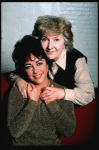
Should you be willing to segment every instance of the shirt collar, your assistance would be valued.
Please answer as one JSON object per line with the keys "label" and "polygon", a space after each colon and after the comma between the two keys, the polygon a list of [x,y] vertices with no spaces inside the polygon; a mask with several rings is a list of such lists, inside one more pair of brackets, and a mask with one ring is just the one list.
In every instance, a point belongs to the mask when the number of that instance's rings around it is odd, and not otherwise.
{"label": "shirt collar", "polygon": [[64,49],[61,54],[59,58],[56,62],[56,64],[62,68],[64,71],[66,68],[66,49]]}

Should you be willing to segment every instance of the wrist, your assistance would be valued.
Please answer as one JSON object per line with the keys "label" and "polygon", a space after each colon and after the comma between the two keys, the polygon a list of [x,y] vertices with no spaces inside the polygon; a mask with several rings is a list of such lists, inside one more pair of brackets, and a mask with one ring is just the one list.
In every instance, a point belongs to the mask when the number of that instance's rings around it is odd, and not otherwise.
{"label": "wrist", "polygon": [[63,89],[63,93],[62,98],[63,100],[65,97],[65,89]]}
{"label": "wrist", "polygon": [[60,89],[60,94],[58,93],[60,95],[59,98],[60,99],[64,99],[65,97],[65,89]]}

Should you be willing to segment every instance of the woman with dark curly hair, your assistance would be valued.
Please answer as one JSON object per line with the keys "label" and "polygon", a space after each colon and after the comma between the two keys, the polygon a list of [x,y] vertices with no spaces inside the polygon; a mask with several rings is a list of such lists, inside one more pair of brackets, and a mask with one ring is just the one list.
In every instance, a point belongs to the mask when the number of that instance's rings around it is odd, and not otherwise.
{"label": "woman with dark curly hair", "polygon": [[[40,40],[44,51],[49,59],[53,60],[52,71],[51,73],[49,69],[49,77],[54,81],[57,83],[66,87],[64,91],[59,92],[57,89],[53,89],[53,87],[46,88],[46,89],[42,94],[41,96],[43,100],[48,101],[46,100],[53,101],[57,98],[58,99],[64,98],[65,100],[69,100],[76,104],[82,105],[86,105],[94,99],[94,88],[93,83],[90,76],[87,63],[87,58],[79,51],[74,48],[73,47],[73,34],[71,30],[72,25],[71,24],[71,23],[61,17],[51,16],[48,15],[44,16],[39,16],[34,26],[34,29],[32,33],[32,36]],[[10,78],[15,82],[19,88],[19,90],[23,96],[23,97],[27,97],[27,95],[26,88],[27,84],[21,77],[16,74],[11,73]]]}
{"label": "woman with dark curly hair", "polygon": [[48,72],[48,68],[50,69],[51,62],[44,52],[41,45],[39,41],[32,37],[28,35],[27,35],[15,44],[15,48],[12,57],[15,63],[16,68],[22,76],[27,82],[27,98],[23,98],[19,91],[17,86],[12,87],[12,88],[9,95],[8,104],[8,114],[7,121],[8,125],[7,126],[9,130],[12,137],[12,145],[15,146],[45,146],[60,145],[61,135],[68,137],[72,135],[74,131],[76,122],[75,120],[74,109],[74,105],[73,103],[69,101],[65,101],[64,99],[57,100],[51,101],[53,102],[48,101],[44,101],[41,97],[42,92],[48,87],[52,87],[53,85],[53,89],[56,88],[60,91],[64,91],[64,87],[59,85],[48,78],[47,74]]}

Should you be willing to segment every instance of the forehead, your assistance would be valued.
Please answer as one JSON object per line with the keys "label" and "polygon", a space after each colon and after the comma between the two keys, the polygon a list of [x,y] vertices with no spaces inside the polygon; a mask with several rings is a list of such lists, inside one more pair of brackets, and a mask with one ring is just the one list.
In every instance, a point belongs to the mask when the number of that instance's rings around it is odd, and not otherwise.
{"label": "forehead", "polygon": [[62,34],[43,34],[42,37],[45,37],[43,36],[50,38],[57,38],[55,37],[59,38],[63,38]]}

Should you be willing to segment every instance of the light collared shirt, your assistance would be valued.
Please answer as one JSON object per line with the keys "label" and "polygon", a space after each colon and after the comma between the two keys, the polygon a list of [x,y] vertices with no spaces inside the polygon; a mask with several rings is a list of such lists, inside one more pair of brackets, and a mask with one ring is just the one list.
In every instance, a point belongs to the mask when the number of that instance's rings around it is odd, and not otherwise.
{"label": "light collared shirt", "polygon": [[[65,91],[65,95],[64,99],[67,100],[69,100],[76,104],[83,105],[85,105],[92,101],[94,98],[94,85],[92,81],[89,73],[88,66],[86,63],[86,61],[84,57],[82,58],[77,59],[76,63],[75,64],[76,71],[75,74],[74,79],[76,87],[74,89],[70,89],[66,88]],[[66,49],[64,49],[61,54],[59,58],[56,62],[53,62],[52,70],[54,75],[57,73],[59,67],[61,67],[64,71],[66,68],[66,56],[67,52]],[[54,79],[54,76],[52,75],[50,71],[49,70],[49,75],[52,80]]]}

